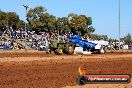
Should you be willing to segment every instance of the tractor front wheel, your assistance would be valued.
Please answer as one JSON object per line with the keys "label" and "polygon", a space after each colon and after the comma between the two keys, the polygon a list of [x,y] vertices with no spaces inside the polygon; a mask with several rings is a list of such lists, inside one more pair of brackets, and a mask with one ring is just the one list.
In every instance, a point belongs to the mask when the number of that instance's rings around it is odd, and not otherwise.
{"label": "tractor front wheel", "polygon": [[51,54],[51,49],[47,49],[46,52],[47,54]]}

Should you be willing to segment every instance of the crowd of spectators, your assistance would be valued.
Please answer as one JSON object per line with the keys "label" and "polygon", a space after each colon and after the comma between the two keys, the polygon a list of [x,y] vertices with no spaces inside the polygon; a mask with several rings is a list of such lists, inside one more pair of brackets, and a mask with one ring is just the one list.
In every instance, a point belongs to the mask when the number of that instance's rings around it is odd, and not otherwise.
{"label": "crowd of spectators", "polygon": [[[51,34],[52,33],[42,32],[41,31],[40,35],[36,34],[35,31],[31,31],[27,30],[25,31],[24,29],[20,28],[17,30],[13,30],[12,27],[7,27],[5,31],[3,32],[4,33],[0,32],[1,33],[0,42],[0,48],[5,50],[20,49],[24,49],[25,47],[25,41],[27,45],[27,46],[32,49],[39,49],[37,48],[41,45],[45,45],[48,46],[48,43],[44,41],[57,40],[59,42],[63,42],[67,41],[68,37],[72,35],[74,35],[69,32],[69,33],[58,34],[60,33],[56,32],[55,32]],[[110,42],[108,46],[112,48],[110,49],[117,49],[119,48],[117,43],[112,43]],[[90,41],[93,40],[88,37],[82,37],[82,39],[89,41]]]}

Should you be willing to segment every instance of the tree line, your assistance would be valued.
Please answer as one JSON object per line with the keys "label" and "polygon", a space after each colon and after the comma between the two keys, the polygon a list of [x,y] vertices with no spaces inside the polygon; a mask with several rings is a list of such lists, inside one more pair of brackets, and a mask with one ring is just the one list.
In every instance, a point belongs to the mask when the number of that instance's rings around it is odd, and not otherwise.
{"label": "tree line", "polygon": [[4,12],[0,10],[0,31],[2,31],[3,32],[7,26],[12,26],[14,30],[15,28],[16,30],[16,26],[19,27],[20,27],[24,28],[25,22],[22,20],[20,20],[18,15],[14,12]]}
{"label": "tree line", "polygon": [[61,32],[60,33],[60,34],[64,34],[65,33],[70,32],[74,34],[80,34],[84,36],[85,35],[89,35],[89,34],[94,32],[95,30],[93,26],[92,25],[92,18],[90,17],[88,17],[84,15],[79,15],[72,13],[68,14],[68,16],[66,17],[60,17],[56,18],[56,17],[52,15],[47,12],[46,8],[45,8],[41,6],[40,6],[29,10],[27,14],[27,18],[28,24],[30,28],[31,29],[37,32],[47,32],[51,33],[57,31]]}
{"label": "tree line", "polygon": [[4,12],[0,10],[0,30],[3,31],[5,30],[6,26],[12,26],[14,30],[15,29],[20,28],[20,27],[24,29],[25,25],[26,24],[28,29],[28,30],[32,30],[36,32],[38,35],[41,32],[46,32],[51,33],[59,31],[60,34],[70,33],[77,34],[81,34],[83,36],[88,37],[92,39],[100,39],[109,40],[113,41],[113,39],[108,38],[107,35],[103,35],[93,34],[95,30],[95,29],[92,24],[92,17],[88,17],[85,15],[80,15],[72,13],[68,14],[67,17],[58,17],[58,18],[51,14],[49,14],[46,8],[41,6],[36,7],[31,9],[30,8],[26,15],[27,19],[26,19],[28,23],[26,23],[23,20],[20,20],[19,15],[14,12]]}

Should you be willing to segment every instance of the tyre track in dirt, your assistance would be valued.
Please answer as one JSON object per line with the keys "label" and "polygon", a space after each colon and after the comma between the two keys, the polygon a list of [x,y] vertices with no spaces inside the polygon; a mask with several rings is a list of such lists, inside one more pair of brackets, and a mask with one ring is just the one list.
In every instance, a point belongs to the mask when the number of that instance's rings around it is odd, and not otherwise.
{"label": "tyre track in dirt", "polygon": [[[55,53],[50,54],[50,55],[45,53],[45,51],[14,51],[8,52],[10,51],[3,51],[5,52],[0,52],[0,58],[9,57],[13,58],[16,57],[45,57],[58,56],[58,55],[53,54]],[[108,52],[103,55],[115,55],[128,54],[132,54],[132,51],[123,51],[119,52]],[[91,55],[87,55],[90,56],[98,56],[101,54],[89,54]],[[63,56],[67,56],[65,55],[60,55]],[[74,54],[74,56],[75,56],[75,55]]]}

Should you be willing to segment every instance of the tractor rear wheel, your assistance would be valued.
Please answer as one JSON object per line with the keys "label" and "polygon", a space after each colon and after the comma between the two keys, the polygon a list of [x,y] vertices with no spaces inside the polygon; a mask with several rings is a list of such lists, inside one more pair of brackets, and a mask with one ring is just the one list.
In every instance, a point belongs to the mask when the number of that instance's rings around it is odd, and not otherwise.
{"label": "tractor rear wheel", "polygon": [[66,49],[65,50],[66,54],[72,55],[74,52],[74,47],[72,43],[68,43],[67,45],[66,43]]}
{"label": "tractor rear wheel", "polygon": [[59,48],[60,49],[57,49],[53,52],[58,55],[62,55],[63,53],[63,49]]}

